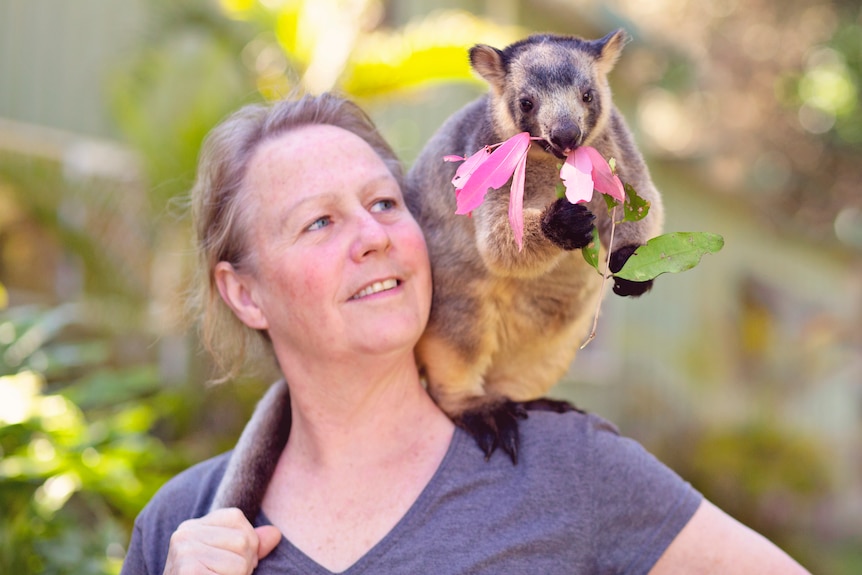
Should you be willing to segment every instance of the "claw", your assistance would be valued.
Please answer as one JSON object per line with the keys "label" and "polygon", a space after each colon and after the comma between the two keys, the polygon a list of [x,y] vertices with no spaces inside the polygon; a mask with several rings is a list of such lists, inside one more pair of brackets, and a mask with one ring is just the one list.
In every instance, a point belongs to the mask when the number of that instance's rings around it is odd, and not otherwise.
{"label": "claw", "polygon": [[471,435],[485,455],[486,460],[490,459],[494,451],[499,448],[511,458],[513,464],[517,466],[520,436],[519,435],[518,421],[527,418],[527,413],[522,404],[506,400],[501,402],[482,406],[465,412],[455,419],[455,423]]}

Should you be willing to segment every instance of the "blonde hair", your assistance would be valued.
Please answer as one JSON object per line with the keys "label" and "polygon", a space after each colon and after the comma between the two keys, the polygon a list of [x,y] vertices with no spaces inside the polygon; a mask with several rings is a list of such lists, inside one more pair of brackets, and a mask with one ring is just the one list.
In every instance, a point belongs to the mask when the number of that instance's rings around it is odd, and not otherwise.
{"label": "blonde hair", "polygon": [[[304,126],[313,125],[331,125],[348,131],[364,139],[384,162],[399,184],[403,181],[402,166],[392,149],[379,133],[370,118],[354,103],[341,97],[328,94],[283,100],[270,104],[254,104],[243,107],[214,128],[205,139],[200,154],[196,181],[191,192],[191,206],[196,248],[198,255],[196,280],[189,302],[193,317],[198,321],[202,344],[212,356],[221,374],[215,381],[225,381],[239,375],[252,360],[272,355],[267,334],[248,327],[238,319],[220,297],[214,275],[215,265],[224,260],[238,269],[254,269],[254,255],[249,249],[247,234],[250,225],[248,209],[249,202],[244,200],[243,185],[248,165],[256,150],[263,142]],[[326,149],[313,151],[324,155]]]}

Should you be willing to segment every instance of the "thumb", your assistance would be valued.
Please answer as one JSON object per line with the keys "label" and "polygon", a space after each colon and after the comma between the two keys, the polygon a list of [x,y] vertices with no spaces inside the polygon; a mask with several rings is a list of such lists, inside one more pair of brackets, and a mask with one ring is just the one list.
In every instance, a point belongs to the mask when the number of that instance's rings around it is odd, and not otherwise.
{"label": "thumb", "polygon": [[257,553],[258,559],[262,559],[271,553],[281,540],[282,535],[276,526],[268,525],[266,526],[256,527],[255,530],[259,540]]}

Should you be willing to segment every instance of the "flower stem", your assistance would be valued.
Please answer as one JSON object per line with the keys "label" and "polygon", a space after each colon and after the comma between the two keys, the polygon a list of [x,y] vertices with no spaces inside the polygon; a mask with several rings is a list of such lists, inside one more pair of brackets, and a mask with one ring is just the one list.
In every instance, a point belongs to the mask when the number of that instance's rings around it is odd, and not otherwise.
{"label": "flower stem", "polygon": [[601,308],[606,282],[610,275],[609,271],[610,257],[612,253],[615,229],[616,225],[615,214],[617,206],[615,205],[612,210],[611,215],[611,228],[609,241],[607,251],[607,255],[605,271],[601,273],[602,279],[599,298],[597,303],[591,331],[588,337],[582,344],[579,349],[583,350],[596,336],[597,332],[597,326]]}

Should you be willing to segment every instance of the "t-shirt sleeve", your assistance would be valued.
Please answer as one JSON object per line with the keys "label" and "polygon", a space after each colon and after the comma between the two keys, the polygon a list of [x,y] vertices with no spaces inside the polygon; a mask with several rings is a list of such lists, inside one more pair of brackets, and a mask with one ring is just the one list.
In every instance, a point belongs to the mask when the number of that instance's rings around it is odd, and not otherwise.
{"label": "t-shirt sleeve", "polygon": [[227,460],[226,456],[220,456],[191,467],[168,481],[145,507],[136,519],[127,552],[122,566],[121,575],[161,575],[164,569],[171,536],[178,526],[185,520],[200,517],[206,514],[224,470]]}
{"label": "t-shirt sleeve", "polygon": [[151,572],[147,567],[143,550],[143,534],[137,522],[136,522],[122,567],[121,571],[121,575],[149,575]]}
{"label": "t-shirt sleeve", "polygon": [[597,573],[647,574],[665,550],[691,518],[702,500],[702,496],[674,472],[655,458],[636,441],[620,436],[615,427],[598,417],[589,416],[588,473],[593,474],[589,483],[593,522],[595,526],[595,557],[599,563]]}

